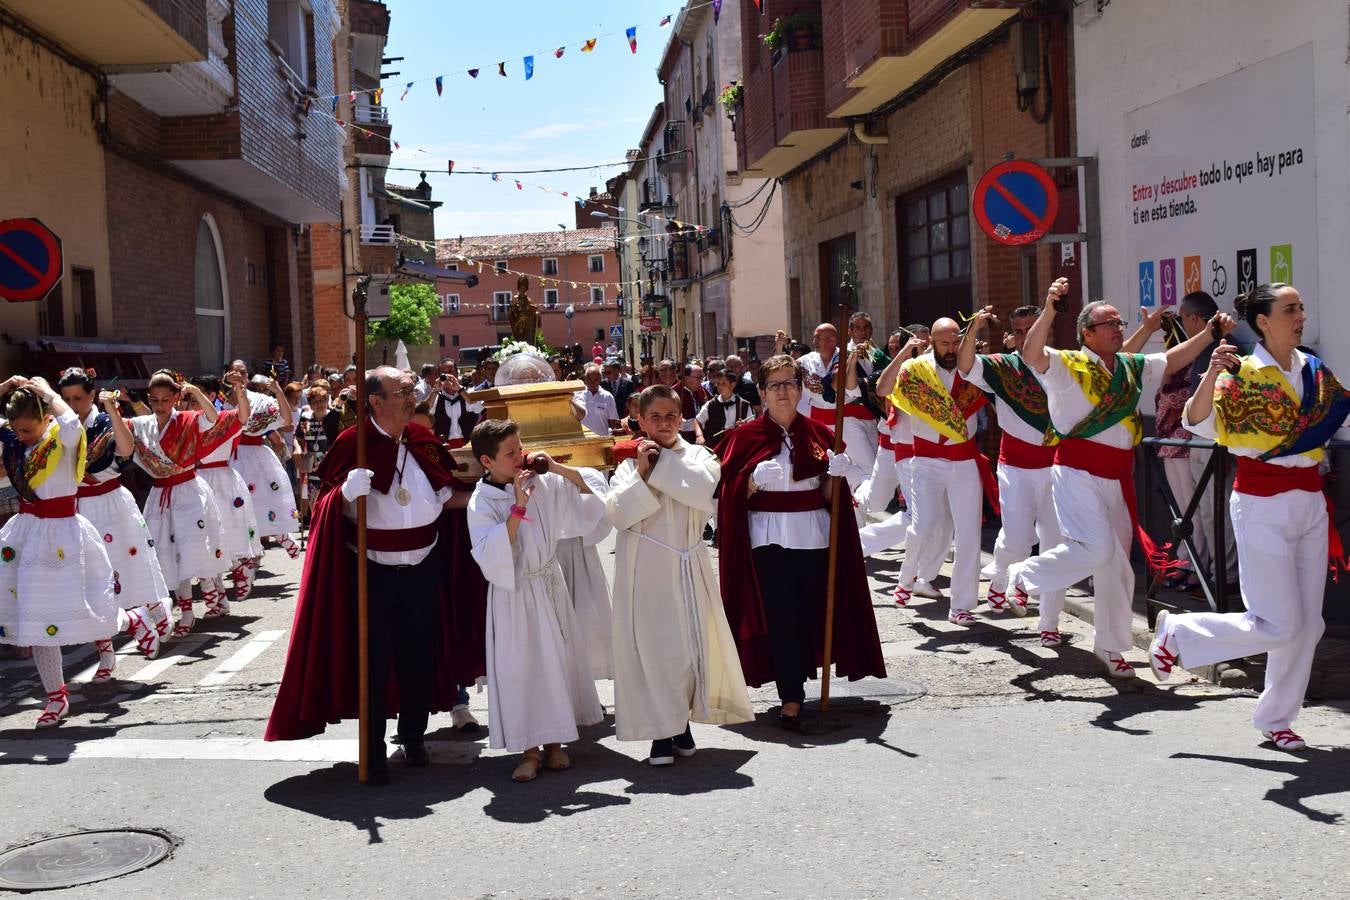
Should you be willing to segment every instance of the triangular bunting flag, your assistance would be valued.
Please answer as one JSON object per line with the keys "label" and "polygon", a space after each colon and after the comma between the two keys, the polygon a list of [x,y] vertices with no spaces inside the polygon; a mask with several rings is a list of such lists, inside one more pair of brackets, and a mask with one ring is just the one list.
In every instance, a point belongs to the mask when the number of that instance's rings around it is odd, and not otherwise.
{"label": "triangular bunting flag", "polygon": [[407,95],[414,83],[409,81],[405,86],[405,90],[400,97],[401,102]]}
{"label": "triangular bunting flag", "polygon": [[595,48],[597,39],[593,38],[585,41],[581,49],[583,53],[591,53]]}
{"label": "triangular bunting flag", "polygon": [[452,175],[454,170],[455,162],[454,160],[448,160],[448,174]]}
{"label": "triangular bunting flag", "polygon": [[492,173],[491,180],[495,182],[500,182],[500,177],[498,173]]}
{"label": "triangular bunting flag", "polygon": [[[394,149],[397,150],[401,149],[401,145],[396,141],[394,141],[393,144]],[[368,133],[372,137],[379,137],[372,132]]]}
{"label": "triangular bunting flag", "polygon": [[566,191],[562,191],[560,196],[567,197],[569,196],[569,193]]}
{"label": "triangular bunting flag", "polygon": [[438,97],[442,96],[443,84],[443,76],[439,75],[435,77],[435,87]]}
{"label": "triangular bunting flag", "polygon": [[373,95],[373,100],[376,105],[380,105],[382,98],[384,88],[381,87],[374,90]]}
{"label": "triangular bunting flag", "polygon": [[467,70],[467,74],[471,77],[476,79],[478,76],[480,70],[477,68],[472,68]]}
{"label": "triangular bunting flag", "polygon": [[349,102],[355,103],[357,99],[357,94],[354,90],[349,93]]}
{"label": "triangular bunting flag", "polygon": [[631,52],[635,54],[637,51],[636,26],[631,26],[626,29],[625,33],[628,40]]}
{"label": "triangular bunting flag", "polygon": [[672,20],[672,15],[668,14],[662,18],[659,23],[659,27],[666,27],[670,25]]}
{"label": "triangular bunting flag", "polygon": [[505,69],[505,61],[501,61],[497,63],[498,70],[498,74],[503,77],[507,77]]}
{"label": "triangular bunting flag", "polygon": [[520,181],[516,180],[515,183],[516,188],[517,186],[517,190],[523,190],[523,185]]}
{"label": "triangular bunting flag", "polygon": [[712,0],[713,16],[715,25],[719,23],[722,4],[722,0]]}
{"label": "triangular bunting flag", "polygon": [[338,97],[335,96],[331,98],[332,113],[336,116],[338,104]]}
{"label": "triangular bunting flag", "polygon": [[534,72],[534,55],[524,56],[523,60],[525,76],[525,80],[529,80],[532,79]]}
{"label": "triangular bunting flag", "polygon": [[565,47],[558,47],[554,52],[555,58],[561,59],[563,56],[565,51]]}

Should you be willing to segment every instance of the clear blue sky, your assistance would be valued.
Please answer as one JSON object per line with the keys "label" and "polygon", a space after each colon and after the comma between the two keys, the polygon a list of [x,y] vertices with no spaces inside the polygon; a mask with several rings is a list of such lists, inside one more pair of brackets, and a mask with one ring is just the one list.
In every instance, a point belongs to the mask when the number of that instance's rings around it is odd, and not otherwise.
{"label": "clear blue sky", "polygon": [[[395,140],[402,146],[392,156],[391,167],[426,167],[434,198],[446,204],[437,213],[437,237],[549,230],[575,221],[574,203],[531,184],[584,197],[622,167],[563,173],[505,176],[496,184],[488,176],[466,174],[475,166],[486,170],[535,169],[619,161],[639,142],[641,131],[663,92],[655,71],[673,27],[657,27],[663,15],[678,15],[682,0],[506,0],[485,3],[462,0],[386,0],[392,19],[386,55],[406,58],[385,68],[402,73],[383,82]],[[389,171],[388,182],[416,185],[417,172]],[[623,31],[637,25],[638,53],[631,53]],[[525,81],[522,57],[535,55],[534,78]],[[443,94],[437,98],[434,82],[419,80],[444,73]],[[581,53],[581,45],[591,36],[598,39],[593,53]],[[497,75],[497,61],[505,60],[508,78]],[[515,176],[528,184],[518,192],[511,180]],[[445,174],[448,159],[455,160],[455,175]],[[418,81],[400,102],[406,82]],[[560,45],[566,48],[561,60],[551,52]],[[476,80],[465,72],[475,66],[481,70]]]}

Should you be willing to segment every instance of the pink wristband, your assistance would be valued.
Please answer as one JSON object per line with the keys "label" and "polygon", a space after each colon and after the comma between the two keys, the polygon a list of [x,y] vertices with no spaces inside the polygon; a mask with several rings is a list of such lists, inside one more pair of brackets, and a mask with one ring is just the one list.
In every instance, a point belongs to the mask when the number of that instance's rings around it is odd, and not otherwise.
{"label": "pink wristband", "polygon": [[513,504],[510,509],[510,515],[523,521],[528,522],[532,521],[526,515],[526,507],[519,505]]}

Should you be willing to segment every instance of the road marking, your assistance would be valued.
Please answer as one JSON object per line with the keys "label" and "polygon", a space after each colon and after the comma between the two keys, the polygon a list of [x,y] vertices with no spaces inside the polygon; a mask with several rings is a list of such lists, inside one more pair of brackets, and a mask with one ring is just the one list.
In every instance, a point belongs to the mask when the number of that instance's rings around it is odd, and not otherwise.
{"label": "road marking", "polygon": [[285,634],[284,630],[261,631],[251,640],[198,682],[198,687],[210,687],[225,684],[270,647],[275,642]]}
{"label": "road marking", "polygon": [[173,641],[169,646],[169,650],[180,651],[168,656],[162,655],[158,658],[149,662],[136,672],[128,677],[122,677],[122,680],[148,682],[171,667],[188,659],[188,652],[196,650],[214,636],[207,634],[201,635],[190,635]]}
{"label": "road marking", "polygon": [[[139,760],[245,761],[298,762],[356,762],[359,742],[355,739],[327,739],[296,741],[268,742],[255,738],[146,739],[104,738],[85,740],[43,738],[31,740],[0,740],[0,760],[58,761],[102,759]],[[465,741],[451,742],[428,741],[427,746],[435,763],[466,763],[480,755],[483,745]],[[398,748],[389,744],[388,751],[392,757]]]}

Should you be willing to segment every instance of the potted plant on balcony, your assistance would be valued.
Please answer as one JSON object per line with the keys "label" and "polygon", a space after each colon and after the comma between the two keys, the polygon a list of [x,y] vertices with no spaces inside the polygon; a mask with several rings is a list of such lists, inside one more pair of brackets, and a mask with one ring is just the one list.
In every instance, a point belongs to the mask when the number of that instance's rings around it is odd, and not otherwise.
{"label": "potted plant on balcony", "polygon": [[770,32],[762,36],[762,40],[771,53],[777,55],[786,42],[790,42],[788,49],[795,51],[815,49],[818,45],[818,30],[816,20],[807,14],[799,12],[776,18]]}
{"label": "potted plant on balcony", "polygon": [[736,81],[733,81],[724,86],[718,97],[720,103],[729,119],[734,123],[736,117],[743,98],[744,86]]}

